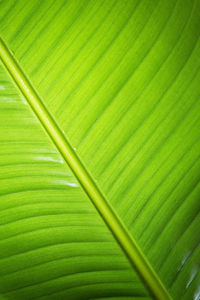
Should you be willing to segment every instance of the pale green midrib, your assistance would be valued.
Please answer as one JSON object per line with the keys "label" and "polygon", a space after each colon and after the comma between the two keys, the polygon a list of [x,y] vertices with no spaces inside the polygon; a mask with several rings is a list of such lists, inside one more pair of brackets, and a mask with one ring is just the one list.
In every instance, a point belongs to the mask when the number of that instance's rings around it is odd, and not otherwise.
{"label": "pale green midrib", "polygon": [[131,263],[136,269],[138,273],[152,294],[156,299],[163,300],[172,299],[155,272],[143,254],[136,242],[131,236],[122,221],[106,199],[89,172],[84,165],[60,128],[43,103],[40,97],[22,70],[15,58],[1,38],[0,39],[0,56],[4,66],[29,104],[42,125],[48,134],[62,156],[67,163],[96,208],[111,231]]}

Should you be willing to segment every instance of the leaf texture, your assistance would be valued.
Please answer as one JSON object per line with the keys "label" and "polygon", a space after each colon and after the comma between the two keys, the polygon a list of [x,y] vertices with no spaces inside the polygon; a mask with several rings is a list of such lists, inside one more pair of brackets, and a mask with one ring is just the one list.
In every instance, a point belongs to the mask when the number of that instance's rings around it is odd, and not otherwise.
{"label": "leaf texture", "polygon": [[[200,26],[200,1],[194,1],[154,1],[150,0],[142,1],[32,1],[1,1],[1,35],[17,59],[61,129],[78,153],[87,168],[126,227],[141,249],[174,299],[200,299],[199,252],[199,158],[200,72],[200,44],[199,40]],[[38,182],[43,185],[41,189],[51,185],[46,174],[54,175],[54,187],[61,189],[59,196],[65,201],[66,197],[71,199],[69,207],[75,205],[73,199],[80,199],[73,210],[79,210],[84,200],[89,207],[88,200],[79,186],[66,192],[66,167],[53,149],[53,155],[59,161],[49,160],[55,168],[31,167],[32,154],[27,151],[45,151],[47,146],[54,149],[48,142],[44,142],[44,133],[37,137],[39,126],[29,111],[29,118],[15,108],[11,114],[5,100],[3,104],[1,121],[5,126],[3,137],[11,136],[10,141],[15,142],[16,152],[13,159],[23,164],[22,158],[27,156],[26,161],[30,168],[25,179],[17,178],[26,171],[19,167],[14,171],[10,166],[11,181],[14,189],[22,189],[27,180],[26,191],[37,185],[32,174],[37,173],[36,178],[45,177]],[[8,179],[3,179],[2,194],[12,191]],[[27,137],[35,141],[20,148],[20,142],[24,142],[26,129]],[[113,297],[126,297],[125,288],[121,285],[120,295],[117,291]],[[7,141],[1,151],[9,156],[9,145]],[[147,295],[138,279],[137,283],[142,297]],[[10,117],[14,127],[11,131],[7,124]],[[94,211],[94,225],[100,219]],[[42,191],[36,199],[47,198]],[[81,226],[86,226],[89,219],[85,217]],[[10,219],[17,214],[16,210],[8,215]],[[77,184],[72,175],[68,175],[73,184]],[[16,158],[22,148],[25,154]],[[82,292],[73,296],[82,299]],[[74,189],[79,191],[80,196],[72,193]],[[37,148],[38,138],[42,145]],[[131,290],[129,297],[134,295],[134,290]],[[99,232],[100,237],[104,237],[104,232]],[[11,229],[2,232],[10,234]],[[57,195],[51,197],[56,202]],[[102,222],[102,230],[107,231]],[[30,195],[29,203],[34,198]],[[24,216],[29,214],[24,209]],[[83,234],[76,230],[78,236]],[[135,279],[134,272],[129,271]],[[2,176],[6,176],[3,168]],[[13,185],[13,175],[16,179]],[[13,154],[13,145],[10,150]]]}
{"label": "leaf texture", "polygon": [[149,299],[143,285],[131,268],[127,260],[119,247],[73,176],[41,128],[39,122],[32,114],[24,101],[19,95],[12,83],[1,66],[0,77],[1,96],[0,107],[0,124],[1,128],[0,141],[1,145],[0,168],[1,185],[0,190],[0,218],[1,222],[0,231],[0,292],[4,299],[94,299],[111,297],[134,299]]}

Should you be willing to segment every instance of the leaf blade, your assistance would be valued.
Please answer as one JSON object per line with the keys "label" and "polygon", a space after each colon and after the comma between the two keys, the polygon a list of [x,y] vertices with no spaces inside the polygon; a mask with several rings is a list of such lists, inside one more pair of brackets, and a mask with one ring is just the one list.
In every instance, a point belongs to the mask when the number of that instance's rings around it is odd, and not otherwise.
{"label": "leaf blade", "polygon": [[136,269],[146,285],[155,297],[159,299],[171,299],[164,287],[147,261],[136,243],[129,234],[122,222],[111,207],[93,179],[66,138],[62,133],[61,130],[45,107],[41,99],[28,80],[25,76],[19,65],[9,51],[4,42],[0,39],[0,55],[5,67],[19,88],[21,92],[25,97],[30,106],[33,110],[60,153],[78,180],[100,214],[120,245],[124,252],[125,252],[131,263]]}
{"label": "leaf blade", "polygon": [[134,299],[141,296],[149,299],[146,290],[137,276],[130,268],[129,264],[108,230],[73,176],[42,129],[38,121],[34,116],[24,100],[18,93],[1,65],[0,70],[0,84],[1,88],[0,99],[0,221],[0,290],[1,298],[8,299],[34,299],[42,297],[49,299],[60,296],[62,300],[68,298],[73,299],[82,298],[118,296]]}
{"label": "leaf blade", "polygon": [[[16,52],[16,56],[36,87],[43,97],[47,106],[78,152],[112,204],[146,254],[169,289],[174,272],[169,265],[177,265],[177,275],[187,279],[175,281],[173,296],[177,298],[183,297],[181,289],[191,298],[196,298],[198,275],[187,290],[187,281],[190,282],[194,267],[192,263],[183,264],[187,251],[193,251],[193,243],[180,244],[177,240],[177,233],[184,232],[185,222],[182,214],[178,220],[173,216],[176,209],[187,198],[187,191],[193,188],[198,180],[198,167],[190,169],[197,157],[198,147],[189,154],[190,147],[198,141],[198,119],[199,79],[199,1],[184,1],[184,6],[182,1],[134,1],[120,2],[103,1],[101,6],[88,1],[89,6],[84,9],[74,23],[70,23],[80,5],[73,5],[71,17],[67,13],[68,4],[60,10],[56,10],[56,15],[51,19],[51,14],[43,12],[49,5],[43,6],[42,10],[38,9],[29,23],[28,10],[15,21],[16,26],[10,27],[12,17],[17,15],[16,11],[23,7],[23,1],[19,1],[15,8],[9,13],[2,33],[10,46]],[[167,253],[171,259],[165,267],[171,271],[163,273],[159,266],[164,262]],[[178,230],[167,234],[169,225],[165,228],[167,218]],[[39,29],[32,27],[34,18],[40,17],[42,11],[44,21],[38,21]],[[162,228],[164,228],[160,242],[153,243]],[[191,239],[197,242],[197,231],[192,230]],[[31,31],[33,39],[30,44],[31,36],[26,38],[27,44],[22,42],[23,36],[27,37]],[[196,204],[190,208],[194,218],[196,211]],[[171,251],[172,243],[180,252]],[[172,219],[165,210],[169,205]],[[21,26],[22,20],[26,20],[26,26]],[[187,183],[184,173],[189,172]],[[192,255],[191,262],[198,265]],[[48,19],[51,27],[45,26]],[[108,45],[115,38],[113,45]],[[185,221],[188,213],[185,210]],[[59,44],[59,36],[63,38]],[[58,8],[58,1],[54,6]],[[66,19],[60,17],[67,15]],[[67,32],[68,24],[70,28]],[[176,252],[176,256],[171,254]]]}

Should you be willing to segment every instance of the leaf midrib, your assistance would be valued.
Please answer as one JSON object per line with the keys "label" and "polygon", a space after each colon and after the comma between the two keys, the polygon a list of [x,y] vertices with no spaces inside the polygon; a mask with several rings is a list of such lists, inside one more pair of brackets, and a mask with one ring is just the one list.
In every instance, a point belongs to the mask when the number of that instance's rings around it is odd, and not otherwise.
{"label": "leaf midrib", "polygon": [[165,300],[172,299],[155,272],[142,252],[136,242],[129,233],[122,221],[109,203],[101,190],[79,157],[77,153],[73,148],[61,129],[59,127],[55,120],[46,107],[38,93],[34,88],[17,61],[2,39],[0,37],[0,55],[2,62],[8,73],[28,103],[59,152],[76,177],[82,187],[92,202],[124,252],[132,265],[137,271],[151,293],[156,299]]}

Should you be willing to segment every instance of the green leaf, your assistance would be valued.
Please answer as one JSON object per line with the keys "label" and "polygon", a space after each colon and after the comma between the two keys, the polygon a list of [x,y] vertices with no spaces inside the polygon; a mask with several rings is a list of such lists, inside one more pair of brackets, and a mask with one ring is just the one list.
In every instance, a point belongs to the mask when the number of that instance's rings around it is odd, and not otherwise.
{"label": "green leaf", "polygon": [[4,299],[149,299],[147,288],[152,296],[160,299],[199,299],[200,294],[199,251],[199,157],[200,87],[199,83],[200,51],[200,2],[187,0],[141,1],[128,0],[76,1],[15,1],[8,0],[0,2],[0,33],[1,37],[0,54],[3,65],[10,77],[1,68],[0,79],[0,162],[1,166],[0,207],[1,220],[0,271],[0,293]]}
{"label": "green leaf", "polygon": [[147,299],[147,293],[137,276],[133,271],[124,255],[83,191],[52,143],[48,140],[39,123],[18,93],[3,69],[1,67],[0,76],[1,95],[0,110],[1,129],[0,133],[1,153],[1,165],[0,172],[1,182],[0,191],[1,195],[0,200],[0,258],[0,291],[5,299],[83,299],[105,297],[130,297],[134,299]]}

